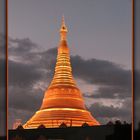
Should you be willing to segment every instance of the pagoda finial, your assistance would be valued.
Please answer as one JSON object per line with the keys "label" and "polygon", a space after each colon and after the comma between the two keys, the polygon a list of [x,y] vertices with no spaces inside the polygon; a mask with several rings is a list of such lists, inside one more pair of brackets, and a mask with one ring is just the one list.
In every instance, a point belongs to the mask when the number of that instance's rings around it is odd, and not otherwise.
{"label": "pagoda finial", "polygon": [[65,23],[64,13],[62,16],[62,26],[66,26]]}
{"label": "pagoda finial", "polygon": [[68,31],[65,23],[64,15],[62,15],[62,21],[60,31],[61,40],[66,40],[66,36]]}

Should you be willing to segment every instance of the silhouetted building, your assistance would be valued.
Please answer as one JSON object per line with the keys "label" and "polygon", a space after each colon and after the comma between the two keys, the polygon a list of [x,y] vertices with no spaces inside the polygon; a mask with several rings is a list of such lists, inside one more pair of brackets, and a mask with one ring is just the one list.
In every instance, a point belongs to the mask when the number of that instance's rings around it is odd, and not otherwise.
{"label": "silhouetted building", "polygon": [[0,140],[7,140],[6,136],[0,136]]}
{"label": "silhouetted building", "polygon": [[138,128],[137,130],[134,130],[134,140],[140,140],[140,123],[139,121]]}
{"label": "silhouetted building", "polygon": [[130,124],[124,125],[106,125],[94,126],[76,127],[66,127],[63,123],[63,126],[59,128],[45,128],[31,129],[9,130],[9,140],[14,140],[18,138],[19,138],[22,140],[57,140],[61,139],[62,140],[131,140],[131,126]]}

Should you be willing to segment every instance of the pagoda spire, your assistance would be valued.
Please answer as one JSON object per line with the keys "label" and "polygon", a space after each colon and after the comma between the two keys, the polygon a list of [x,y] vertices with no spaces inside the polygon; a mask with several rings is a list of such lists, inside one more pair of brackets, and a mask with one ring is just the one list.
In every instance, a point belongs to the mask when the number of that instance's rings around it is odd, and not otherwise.
{"label": "pagoda spire", "polygon": [[61,39],[58,46],[58,50],[57,59],[56,63],[54,76],[50,85],[49,88],[60,87],[72,87],[77,89],[76,83],[73,77],[72,73],[72,69],[71,65],[70,58],[69,48],[67,43],[66,36],[68,31],[66,26],[65,23],[64,16],[62,16],[62,21],[60,31],[60,35]]}
{"label": "pagoda spire", "polygon": [[62,41],[63,40],[67,40],[67,34],[68,30],[65,23],[64,14],[62,17],[62,21],[60,31],[60,40]]}

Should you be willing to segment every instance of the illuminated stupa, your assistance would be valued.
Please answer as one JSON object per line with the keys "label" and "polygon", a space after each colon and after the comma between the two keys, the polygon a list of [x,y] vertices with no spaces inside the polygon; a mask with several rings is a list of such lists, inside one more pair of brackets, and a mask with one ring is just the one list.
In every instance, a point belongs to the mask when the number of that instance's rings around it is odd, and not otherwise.
{"label": "illuminated stupa", "polygon": [[83,100],[82,95],[76,84],[72,75],[72,70],[70,62],[70,58],[69,49],[67,43],[67,34],[68,30],[65,24],[64,17],[62,19],[62,24],[60,30],[60,42],[58,48],[57,60],[55,68],[55,73],[52,81],[50,85],[46,91],[45,90],[45,95],[40,109],[35,113],[33,117],[26,122],[23,127],[26,129],[38,128],[40,125],[44,125],[46,128],[57,127],[64,123],[69,127],[70,126],[81,126],[85,123],[89,125],[90,126],[96,125],[100,125],[100,123],[93,117],[89,111],[87,111]]}

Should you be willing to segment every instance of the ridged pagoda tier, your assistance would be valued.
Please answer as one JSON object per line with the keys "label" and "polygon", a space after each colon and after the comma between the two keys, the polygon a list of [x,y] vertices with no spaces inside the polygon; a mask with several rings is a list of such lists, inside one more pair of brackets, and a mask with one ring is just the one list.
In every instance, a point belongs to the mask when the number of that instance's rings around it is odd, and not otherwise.
{"label": "ridged pagoda tier", "polygon": [[100,125],[98,121],[91,115],[89,111],[87,111],[83,100],[82,95],[76,84],[72,75],[72,67],[71,69],[69,50],[67,43],[67,33],[68,31],[64,21],[64,16],[62,19],[62,24],[60,30],[60,41],[58,49],[57,60],[55,69],[55,73],[52,81],[50,85],[46,91],[45,90],[45,95],[41,107],[29,121],[28,120],[24,126],[24,128],[28,129],[40,127],[38,126],[43,125],[47,128],[54,127],[58,127],[63,123],[64,123],[68,126],[82,126],[82,124],[86,123],[91,126],[96,125]]}

